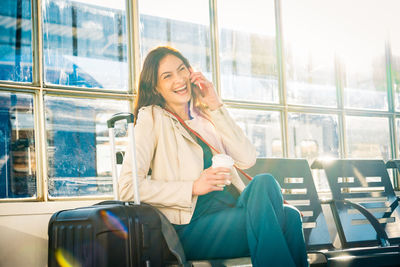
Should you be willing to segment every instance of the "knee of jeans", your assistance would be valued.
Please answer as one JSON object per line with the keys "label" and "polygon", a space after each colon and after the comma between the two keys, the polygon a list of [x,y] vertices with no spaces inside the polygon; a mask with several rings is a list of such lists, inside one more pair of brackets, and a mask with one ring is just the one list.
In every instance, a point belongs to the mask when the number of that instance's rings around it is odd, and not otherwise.
{"label": "knee of jeans", "polygon": [[271,174],[267,173],[262,173],[264,174],[259,174],[254,177],[252,182],[256,184],[264,186],[268,188],[270,188],[278,186],[279,190],[280,188],[280,187],[278,183],[274,177]]}
{"label": "knee of jeans", "polygon": [[291,223],[295,223],[300,224],[302,223],[301,213],[300,212],[296,207],[289,205],[284,205],[284,210],[286,217]]}

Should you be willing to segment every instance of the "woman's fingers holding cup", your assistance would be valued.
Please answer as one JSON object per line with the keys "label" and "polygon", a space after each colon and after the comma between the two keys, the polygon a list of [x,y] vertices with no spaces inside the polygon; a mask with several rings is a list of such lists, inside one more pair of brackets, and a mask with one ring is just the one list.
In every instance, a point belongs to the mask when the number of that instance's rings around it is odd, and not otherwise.
{"label": "woman's fingers holding cup", "polygon": [[216,173],[224,173],[229,174],[231,171],[231,169],[226,167],[215,167],[211,169]]}
{"label": "woman's fingers holding cup", "polygon": [[[225,185],[226,185],[230,184],[231,176],[231,172],[230,168],[222,167],[218,167],[214,168],[210,167],[202,172],[199,178],[196,182],[194,193],[199,194],[204,194],[213,191],[222,191]],[[198,186],[202,186],[203,190],[198,190]]]}
{"label": "woman's fingers holding cup", "polygon": [[218,170],[215,175],[215,179],[214,181],[218,187],[223,187],[230,184],[232,179],[230,172],[231,171],[227,168],[222,168]]}
{"label": "woman's fingers holding cup", "polygon": [[225,179],[225,183],[226,185],[230,185],[232,182],[232,178],[230,175],[226,177],[228,178]]}
{"label": "woman's fingers holding cup", "polygon": [[192,190],[192,194],[195,195],[203,195],[213,191],[221,191],[224,189],[216,185],[219,184],[224,184],[223,179],[221,179],[221,175],[217,174],[212,168],[210,168],[201,172],[200,177],[196,180],[194,181]]}
{"label": "woman's fingers holding cup", "polygon": [[227,177],[229,176],[223,175],[218,175],[214,178],[212,182],[215,184],[226,184],[226,180],[230,179]]}
{"label": "woman's fingers holding cup", "polygon": [[226,179],[230,179],[230,176],[229,169],[225,168],[218,168],[212,169],[214,168],[210,168],[204,171],[205,175],[204,179],[205,178],[210,184],[216,184],[225,181]]}

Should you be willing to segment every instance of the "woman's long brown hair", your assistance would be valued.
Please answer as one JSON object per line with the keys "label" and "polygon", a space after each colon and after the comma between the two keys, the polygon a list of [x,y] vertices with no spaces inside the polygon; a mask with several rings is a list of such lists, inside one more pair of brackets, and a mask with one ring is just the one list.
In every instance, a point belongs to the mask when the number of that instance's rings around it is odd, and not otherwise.
{"label": "woman's long brown hair", "polygon": [[[135,101],[135,110],[134,108],[135,121],[136,123],[137,116],[140,109],[145,106],[153,105],[157,105],[163,108],[165,107],[165,101],[163,97],[158,93],[156,88],[158,80],[158,75],[159,63],[165,56],[169,55],[173,55],[182,60],[182,61],[187,68],[191,68],[189,62],[178,50],[167,46],[161,46],[156,48],[149,52],[144,61],[142,69],[139,80],[138,89],[138,95]],[[199,99],[198,94],[194,88],[192,83],[192,97],[194,106],[199,110],[201,114],[207,117],[206,107]]]}

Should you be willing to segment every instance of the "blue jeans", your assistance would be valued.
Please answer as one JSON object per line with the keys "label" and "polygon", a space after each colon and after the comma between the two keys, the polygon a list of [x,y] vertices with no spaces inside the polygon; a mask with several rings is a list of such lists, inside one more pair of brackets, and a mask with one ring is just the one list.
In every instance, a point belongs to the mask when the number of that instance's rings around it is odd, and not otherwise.
{"label": "blue jeans", "polygon": [[219,211],[200,216],[186,225],[176,225],[175,227],[182,243],[187,259],[191,260],[202,259],[215,259],[251,256],[253,266],[308,266],[306,250],[302,228],[301,216],[297,209],[287,205],[283,205],[283,201],[280,186],[272,176],[267,174],[260,174],[255,177],[244,190],[233,207],[227,206]]}

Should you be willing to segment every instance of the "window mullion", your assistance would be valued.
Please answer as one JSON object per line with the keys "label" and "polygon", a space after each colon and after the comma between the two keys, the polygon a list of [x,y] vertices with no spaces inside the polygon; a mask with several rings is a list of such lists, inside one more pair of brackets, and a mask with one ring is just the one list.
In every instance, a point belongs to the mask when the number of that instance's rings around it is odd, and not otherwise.
{"label": "window mullion", "polygon": [[210,35],[211,43],[210,41],[211,49],[211,53],[212,75],[213,82],[217,91],[218,94],[221,95],[221,83],[220,81],[221,77],[220,72],[219,49],[219,37],[217,11],[217,0],[209,0],[209,7],[210,29]]}
{"label": "window mullion", "polygon": [[398,155],[397,148],[397,141],[395,129],[395,103],[394,98],[395,100],[393,89],[392,73],[391,62],[391,54],[390,45],[388,41],[385,46],[386,75],[387,85],[388,103],[389,113],[391,114],[390,119],[390,127],[391,151],[391,157],[395,159]]}
{"label": "window mullion", "polygon": [[280,0],[275,0],[275,14],[276,36],[277,62],[278,70],[279,97],[280,104],[284,107],[281,113],[282,145],[283,157],[289,157],[289,147],[288,142],[289,142],[288,116],[287,93],[286,88],[285,65],[285,59],[283,49],[282,23],[281,14],[281,9]]}
{"label": "window mullion", "polygon": [[129,92],[133,94],[137,93],[135,86],[139,78],[140,72],[140,58],[139,35],[139,13],[138,9],[139,7],[138,0],[126,0],[126,15],[127,31],[128,63],[129,83],[128,88]]}
{"label": "window mullion", "polygon": [[33,85],[37,86],[41,88],[43,87],[43,59],[42,55],[43,47],[42,39],[41,8],[41,0],[31,0],[32,8],[32,54],[33,52],[32,59],[33,59],[32,66],[32,70],[33,80],[32,78]]}
{"label": "window mullion", "polygon": [[48,197],[48,186],[47,182],[48,178],[47,171],[47,159],[45,117],[44,113],[45,109],[43,99],[44,90],[43,61],[42,25],[41,20],[42,17],[41,0],[31,0],[32,8],[32,46],[33,60],[32,65],[33,85],[40,88],[35,92],[34,105],[34,117],[36,158],[37,162],[37,198],[41,200],[47,201]]}
{"label": "window mullion", "polygon": [[342,67],[341,62],[338,55],[335,55],[334,59],[335,69],[336,93],[337,91],[336,97],[337,95],[337,107],[339,111],[338,118],[339,140],[339,157],[342,158],[346,158],[347,156],[346,142],[347,142],[346,138],[346,134],[345,121],[344,102],[343,79]]}
{"label": "window mullion", "polygon": [[[395,93],[393,90],[393,83],[391,59],[392,59],[391,54],[391,49],[389,41],[387,41],[385,47],[386,74],[387,83],[388,103],[389,112],[391,115],[389,118],[390,140],[391,144],[391,159],[398,159],[398,141],[397,137],[396,112]],[[394,188],[398,190],[399,188],[399,178],[398,173],[395,169],[393,172],[393,178]]]}

